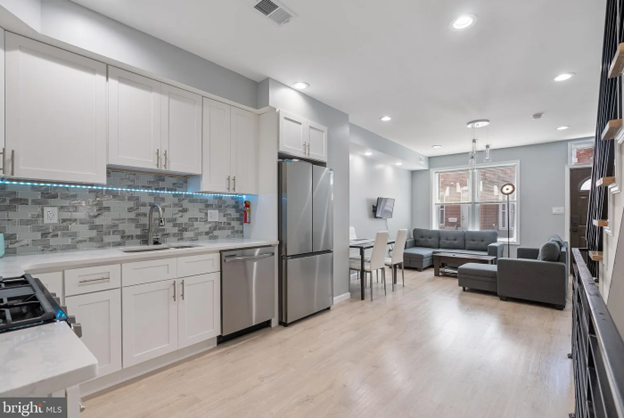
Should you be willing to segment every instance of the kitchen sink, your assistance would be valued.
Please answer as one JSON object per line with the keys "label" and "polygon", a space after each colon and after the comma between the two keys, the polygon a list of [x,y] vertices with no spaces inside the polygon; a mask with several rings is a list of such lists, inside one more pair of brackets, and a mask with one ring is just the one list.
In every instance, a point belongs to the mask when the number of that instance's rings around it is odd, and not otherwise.
{"label": "kitchen sink", "polygon": [[165,245],[151,246],[137,247],[120,250],[125,253],[136,253],[158,251],[170,250],[181,249],[186,249],[199,247],[199,245],[182,245],[169,244]]}

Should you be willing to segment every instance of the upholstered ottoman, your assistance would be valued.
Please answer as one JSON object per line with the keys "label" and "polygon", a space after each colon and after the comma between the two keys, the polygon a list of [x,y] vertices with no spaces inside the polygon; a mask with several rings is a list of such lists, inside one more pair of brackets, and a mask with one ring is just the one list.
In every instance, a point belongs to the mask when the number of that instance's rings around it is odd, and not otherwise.
{"label": "upholstered ottoman", "polygon": [[468,288],[492,292],[497,293],[497,265],[472,263],[468,263],[458,267],[458,285],[462,287],[464,291]]}

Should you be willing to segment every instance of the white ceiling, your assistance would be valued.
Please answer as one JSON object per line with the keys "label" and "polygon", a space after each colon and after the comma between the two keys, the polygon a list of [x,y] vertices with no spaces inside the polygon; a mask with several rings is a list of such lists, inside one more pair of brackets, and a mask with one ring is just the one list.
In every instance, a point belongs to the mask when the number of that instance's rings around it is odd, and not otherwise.
{"label": "white ceiling", "polygon": [[[385,153],[351,142],[350,145],[350,153],[374,160],[382,164],[393,167],[412,171],[425,169],[422,165],[415,161],[408,159],[400,159]],[[366,153],[371,153],[371,155],[366,155]],[[400,166],[396,164],[400,162]]]}
{"label": "white ceiling", "polygon": [[[311,86],[306,93],[349,114],[352,122],[429,156],[469,151],[471,133],[464,125],[471,119],[487,118],[493,121],[489,128],[478,132],[480,143],[491,142],[494,148],[593,136],[596,121],[604,13],[604,2],[580,0],[387,0],[283,0],[284,4],[300,16],[281,29],[252,8],[254,0],[73,0],[82,5],[217,63],[258,81],[270,77],[289,85],[296,81],[307,81]],[[449,23],[463,13],[477,14],[479,20],[475,26],[463,31],[450,30]],[[562,72],[575,72],[577,77],[557,84],[552,78]],[[546,112],[540,121],[531,120],[531,115],[537,112]],[[392,115],[392,122],[380,122],[381,115]],[[567,131],[556,131],[559,125],[570,125]],[[442,149],[432,150],[433,143],[442,145]]]}

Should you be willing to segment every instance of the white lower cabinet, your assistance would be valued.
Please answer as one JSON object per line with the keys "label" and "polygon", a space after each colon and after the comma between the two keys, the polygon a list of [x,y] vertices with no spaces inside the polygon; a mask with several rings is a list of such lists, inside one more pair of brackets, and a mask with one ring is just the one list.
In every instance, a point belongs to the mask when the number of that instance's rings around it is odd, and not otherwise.
{"label": "white lower cabinet", "polygon": [[123,362],[124,368],[146,361],[171,352],[178,348],[178,338],[177,334],[178,322],[178,313],[177,302],[178,296],[176,280],[163,281],[122,288],[123,308]]}
{"label": "white lower cabinet", "polygon": [[42,283],[51,293],[55,293],[62,303],[64,298],[63,283],[63,272],[52,272],[48,273],[30,274],[35,278],[39,279]]}
{"label": "white lower cabinet", "polygon": [[178,348],[183,348],[220,335],[220,273],[207,274],[179,279],[180,287],[180,298],[178,302]]}
{"label": "white lower cabinet", "polygon": [[98,377],[103,376],[121,370],[122,364],[121,347],[122,343],[121,338],[121,289],[111,290],[66,297],[65,301],[69,314],[75,316],[77,321],[82,327],[82,341],[98,360]]}

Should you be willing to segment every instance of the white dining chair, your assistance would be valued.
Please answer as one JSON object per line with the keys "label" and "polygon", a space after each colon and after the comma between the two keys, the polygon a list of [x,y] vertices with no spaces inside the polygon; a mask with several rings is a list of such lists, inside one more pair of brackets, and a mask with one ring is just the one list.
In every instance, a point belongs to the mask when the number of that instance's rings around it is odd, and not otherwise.
{"label": "white dining chair", "polygon": [[[360,253],[358,249],[350,249],[350,259],[355,259],[360,260]],[[349,240],[352,241],[357,239],[356,229],[352,226],[350,226],[349,229]]]}
{"label": "white dining chair", "polygon": [[[388,244],[388,237],[389,235],[387,231],[377,232],[370,260],[364,263],[364,274],[368,273],[370,277],[371,297],[371,302],[373,299],[373,285],[372,272],[382,270],[382,275],[384,287],[384,293],[387,294],[386,288],[385,271],[385,262],[386,248]],[[361,267],[360,260],[350,260],[350,270],[355,270],[360,271]]]}
{"label": "white dining chair", "polygon": [[405,284],[404,277],[404,251],[406,243],[408,230],[406,229],[401,229],[397,231],[397,235],[391,257],[385,257],[385,265],[391,268],[392,272],[392,288],[394,291],[394,284],[397,279],[397,275],[399,266],[400,266],[402,270],[402,274],[403,288]]}

